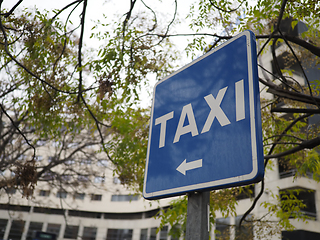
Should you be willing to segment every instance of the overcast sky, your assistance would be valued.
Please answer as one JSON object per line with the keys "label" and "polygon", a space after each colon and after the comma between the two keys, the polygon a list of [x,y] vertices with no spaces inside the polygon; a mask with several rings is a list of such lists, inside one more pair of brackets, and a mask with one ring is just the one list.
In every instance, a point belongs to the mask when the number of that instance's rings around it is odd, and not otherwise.
{"label": "overcast sky", "polygon": [[[94,25],[94,21],[103,20],[103,14],[107,15],[108,23],[117,15],[121,16],[129,10],[130,6],[130,0],[89,0],[87,6],[85,35],[84,39],[87,46],[90,47],[97,47],[100,43],[96,40],[90,39],[91,29]],[[157,12],[162,13],[157,17],[160,24],[164,26],[170,22],[173,16],[175,7],[175,0],[162,0],[161,2],[156,0],[143,0],[146,4]],[[74,1],[72,0],[24,0],[21,4],[19,8],[33,8],[37,7],[40,11],[44,9],[50,10],[55,9],[59,9]],[[182,22],[178,29],[172,29],[176,33],[183,33],[190,32],[186,19],[191,3],[195,0],[185,0],[181,1],[178,1],[178,17]],[[171,40],[178,45],[179,50],[183,52],[183,49],[187,46],[188,42],[185,37],[176,37]],[[80,5],[77,11],[73,13],[73,17],[71,18],[75,26],[79,24],[79,16],[82,9],[82,5]],[[12,8],[19,0],[4,0],[1,8]],[[181,66],[190,62],[192,60],[185,55],[181,57]],[[148,11],[141,3],[141,1],[138,1],[136,6],[137,12],[142,9]],[[146,96],[146,103],[144,106],[150,105],[150,97]],[[151,91],[155,82],[153,81],[147,90]],[[66,18],[66,14],[59,18]]]}
{"label": "overcast sky", "polygon": [[[130,0],[90,0],[87,5],[86,22],[90,30],[93,25],[92,21],[103,19],[103,13],[111,20],[116,14],[121,15],[125,14],[129,10],[130,6]],[[36,6],[39,10],[45,9],[49,10],[54,9],[60,9],[73,1],[61,0],[23,0],[20,6],[24,8],[33,8]],[[174,13],[174,0],[162,0],[161,2],[156,0],[143,0],[146,4],[156,11],[160,12],[166,16],[159,20],[170,22],[172,17]],[[178,11],[180,19],[185,20],[189,10],[189,7],[193,0],[184,0],[178,2]],[[6,8],[10,8],[16,4],[19,0],[4,0],[2,6],[2,7]],[[81,4],[73,15],[74,22],[78,18],[82,8]],[[148,11],[144,6],[143,7],[140,0],[136,3],[137,10],[141,10]],[[62,17],[66,17],[66,15],[62,15]],[[187,31],[187,28],[184,29]]]}

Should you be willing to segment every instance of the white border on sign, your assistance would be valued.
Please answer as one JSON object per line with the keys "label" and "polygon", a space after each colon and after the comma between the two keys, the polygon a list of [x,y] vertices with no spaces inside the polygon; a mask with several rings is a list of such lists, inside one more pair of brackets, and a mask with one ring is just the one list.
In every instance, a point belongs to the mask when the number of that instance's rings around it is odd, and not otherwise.
{"label": "white border on sign", "polygon": [[[194,61],[186,65],[172,74],[166,77],[160,81],[155,84],[153,94],[153,99],[151,115],[148,146],[145,173],[144,183],[143,190],[143,196],[147,199],[158,198],[162,198],[173,196],[184,192],[195,191],[201,189],[209,188],[213,188],[216,186],[229,185],[234,183],[248,181],[253,179],[257,175],[258,171],[258,165],[257,146],[255,116],[255,104],[254,87],[253,78],[251,40],[250,42],[251,33],[248,31],[244,31],[233,38],[214,49],[210,52],[200,57]],[[177,74],[192,65],[214,53],[234,41],[243,36],[244,34],[246,37],[247,47],[248,69],[249,97],[250,120],[251,134],[252,162],[253,169],[251,173],[235,177],[227,178],[213,181],[174,188],[153,192],[147,193],[146,190],[147,177],[148,171],[147,172],[149,161],[149,153],[150,149],[152,128],[154,109],[155,90],[157,85]]]}

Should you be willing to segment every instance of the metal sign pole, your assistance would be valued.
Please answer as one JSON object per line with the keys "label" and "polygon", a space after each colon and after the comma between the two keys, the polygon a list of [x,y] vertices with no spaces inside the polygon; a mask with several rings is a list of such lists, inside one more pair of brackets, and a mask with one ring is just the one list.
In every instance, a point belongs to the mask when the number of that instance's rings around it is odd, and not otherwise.
{"label": "metal sign pole", "polygon": [[207,192],[202,192],[190,193],[188,197],[187,215],[186,236],[186,240],[209,240],[209,234],[210,228],[209,221],[210,191],[205,191]]}

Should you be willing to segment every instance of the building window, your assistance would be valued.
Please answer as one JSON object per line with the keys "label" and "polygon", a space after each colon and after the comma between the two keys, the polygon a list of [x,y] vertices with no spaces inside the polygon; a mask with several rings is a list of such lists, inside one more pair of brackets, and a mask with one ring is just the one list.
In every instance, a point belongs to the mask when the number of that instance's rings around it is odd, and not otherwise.
{"label": "building window", "polygon": [[160,231],[160,236],[159,240],[167,240],[168,234],[168,226],[164,226]]}
{"label": "building window", "polygon": [[49,156],[48,159],[49,164],[50,163],[56,161],[56,156]]}
{"label": "building window", "polygon": [[97,162],[97,166],[104,167],[108,167],[108,160],[101,160]]}
{"label": "building window", "polygon": [[82,217],[87,218],[96,218],[100,219],[102,217],[102,213],[98,212],[81,211],[75,210],[68,210],[68,216]]}
{"label": "building window", "polygon": [[12,187],[8,187],[6,190],[6,193],[9,194],[15,194],[16,193],[16,189]]}
{"label": "building window", "polygon": [[[294,166],[292,164],[288,158],[279,158],[278,160],[279,178],[281,179],[289,177],[296,176],[297,172],[297,168]],[[309,171],[306,171],[303,175],[304,177],[313,178],[313,173]],[[301,176],[301,174],[298,175]]]}
{"label": "building window", "polygon": [[100,194],[92,194],[91,196],[91,200],[94,201],[101,201],[102,199],[102,195]]}
{"label": "building window", "polygon": [[107,239],[105,240],[124,240],[122,239],[128,240],[132,240],[132,236],[133,230],[131,229],[108,229],[107,234]]}
{"label": "building window", "polygon": [[121,201],[119,202],[128,201],[136,201],[140,198],[139,197],[138,195],[112,195],[111,200],[112,201]]}
{"label": "building window", "polygon": [[62,190],[60,191],[58,191],[56,195],[56,197],[64,199],[67,198],[67,192]]}
{"label": "building window", "polygon": [[181,229],[181,225],[177,224],[176,224],[172,226],[170,230],[171,238],[171,240],[179,240]]}
{"label": "building window", "polygon": [[79,175],[78,177],[78,181],[83,182],[89,182],[89,180],[90,180],[88,176]]}
{"label": "building window", "polygon": [[71,165],[75,164],[75,160],[73,159],[69,159],[65,161],[66,166],[67,165]]}
{"label": "building window", "polygon": [[8,210],[13,211],[26,212],[30,212],[31,207],[30,206],[16,205],[12,205],[7,203],[5,204],[0,204],[0,209]]}
{"label": "building window", "polygon": [[38,207],[34,207],[33,210],[33,212],[37,213],[48,214],[63,215],[65,215],[65,210],[56,208],[48,208]]}
{"label": "building window", "polygon": [[67,146],[67,148],[77,148],[79,145],[79,143],[69,143]]}
{"label": "building window", "polygon": [[43,156],[37,155],[39,156],[35,156],[35,161],[38,162],[42,161],[43,160]]}
{"label": "building window", "polygon": [[55,179],[54,178],[54,173],[50,172],[45,172],[42,177],[44,179],[42,180],[47,180],[47,181]]}
{"label": "building window", "polygon": [[121,220],[128,219],[141,219],[143,218],[143,214],[140,212],[136,213],[104,213],[104,219],[123,219]]}
{"label": "building window", "polygon": [[93,149],[95,145],[93,144],[91,145],[87,145],[86,148],[89,149]]}
{"label": "building window", "polygon": [[71,175],[65,174],[63,175],[61,175],[61,180],[66,181],[64,182],[69,182],[71,179]]}
{"label": "building window", "polygon": [[113,179],[113,183],[116,184],[121,184],[121,180],[117,177],[114,177]]}
{"label": "building window", "polygon": [[62,144],[62,143],[58,141],[53,142],[51,144],[52,146],[57,148],[63,145]]}
{"label": "building window", "polygon": [[[315,200],[315,191],[307,189],[301,188],[297,189],[289,189],[281,190],[280,193],[281,204],[283,211],[291,213],[292,217],[302,214],[315,220],[317,219],[316,205]],[[297,206],[300,211],[296,212]],[[288,201],[285,200],[291,200],[287,203]]]}
{"label": "building window", "polygon": [[296,168],[291,166],[290,161],[286,158],[279,158],[278,161],[279,176],[280,178],[281,179],[289,177],[295,176],[297,169]]}
{"label": "building window", "polygon": [[155,228],[151,228],[150,235],[150,236],[149,240],[156,240],[157,234],[157,227],[153,227]]}
{"label": "building window", "polygon": [[145,214],[145,218],[153,218],[159,215],[160,213],[160,209],[156,209],[154,210],[146,211]]}
{"label": "building window", "polygon": [[42,140],[38,140],[36,144],[39,146],[44,146],[46,143],[46,141]]}
{"label": "building window", "polygon": [[31,238],[34,232],[39,231],[43,230],[42,229],[42,227],[43,223],[41,222],[30,222],[28,231],[27,236],[27,240],[29,236]]}
{"label": "building window", "polygon": [[13,220],[12,223],[8,238],[9,239],[16,240],[21,239],[22,234],[23,234],[25,223],[25,221],[17,220]]}
{"label": "building window", "polygon": [[95,240],[96,238],[97,228],[95,227],[84,227],[83,232],[82,240]]}
{"label": "building window", "polygon": [[91,159],[82,159],[80,164],[83,165],[91,165],[92,162]]}
{"label": "building window", "polygon": [[85,196],[85,193],[75,193],[74,195],[74,199],[83,200],[84,200]]}
{"label": "building window", "polygon": [[0,219],[0,239],[4,239],[4,236],[7,225],[8,220],[6,219]]}
{"label": "building window", "polygon": [[236,196],[236,200],[240,200],[250,198],[254,198],[255,196],[255,185],[253,184],[251,185],[239,188],[239,191]]}
{"label": "building window", "polygon": [[235,236],[236,234],[236,239],[242,240],[253,240],[253,225],[250,219],[252,219],[252,216],[248,215],[250,216],[246,217],[245,221],[242,222],[241,228],[239,228],[239,224],[242,217],[242,215],[238,216],[236,216],[235,221],[236,227]]}
{"label": "building window", "polygon": [[292,231],[283,231],[281,235],[283,240],[298,240],[315,239],[320,239],[320,233],[316,232],[312,232],[303,230],[294,230]]}
{"label": "building window", "polygon": [[48,223],[47,228],[47,230],[45,230],[49,233],[52,233],[57,235],[58,236],[59,236],[60,230],[61,225],[60,224],[56,224]]}
{"label": "building window", "polygon": [[229,239],[230,233],[230,219],[228,218],[217,218],[215,222],[216,226],[215,227],[215,238],[216,240],[223,239]]}
{"label": "building window", "polygon": [[64,238],[75,239],[77,239],[78,235],[79,226],[67,225],[66,226],[64,236]]}
{"label": "building window", "polygon": [[49,197],[48,196],[50,195],[50,191],[48,190],[40,190],[39,192],[39,196]]}
{"label": "building window", "polygon": [[148,236],[147,237],[148,232],[148,229],[141,229],[140,234],[140,240],[148,240],[148,237],[147,239]]}
{"label": "building window", "polygon": [[27,158],[27,156],[22,154],[18,157],[18,160],[26,160]]}
{"label": "building window", "polygon": [[104,183],[104,177],[101,177],[99,176],[94,178],[94,183]]}

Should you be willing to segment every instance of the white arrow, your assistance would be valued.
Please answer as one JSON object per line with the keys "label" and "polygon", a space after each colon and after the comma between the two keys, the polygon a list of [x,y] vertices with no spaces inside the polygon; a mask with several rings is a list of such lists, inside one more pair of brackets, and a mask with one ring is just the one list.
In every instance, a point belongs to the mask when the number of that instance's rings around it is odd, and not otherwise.
{"label": "white arrow", "polygon": [[202,159],[197,160],[187,163],[185,158],[185,160],[175,169],[184,175],[186,175],[186,171],[202,167]]}

